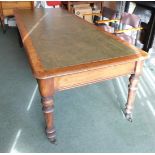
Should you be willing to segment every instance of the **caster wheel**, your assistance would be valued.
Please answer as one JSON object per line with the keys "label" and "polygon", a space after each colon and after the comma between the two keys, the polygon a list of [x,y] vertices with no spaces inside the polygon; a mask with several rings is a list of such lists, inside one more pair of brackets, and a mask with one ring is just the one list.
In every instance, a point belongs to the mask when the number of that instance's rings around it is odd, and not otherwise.
{"label": "caster wheel", "polygon": [[56,132],[54,128],[49,130],[47,129],[46,128],[46,133],[49,140],[52,144],[56,144]]}
{"label": "caster wheel", "polygon": [[128,121],[131,122],[133,121],[132,116],[132,114],[127,114],[126,112],[125,116]]}
{"label": "caster wheel", "polygon": [[56,140],[56,138],[53,138],[49,139],[50,143],[57,145]]}

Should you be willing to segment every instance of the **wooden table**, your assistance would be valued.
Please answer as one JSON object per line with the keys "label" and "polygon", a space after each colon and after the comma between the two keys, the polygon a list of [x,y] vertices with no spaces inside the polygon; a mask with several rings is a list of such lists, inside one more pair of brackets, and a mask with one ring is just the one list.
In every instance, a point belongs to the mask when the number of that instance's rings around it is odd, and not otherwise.
{"label": "wooden table", "polygon": [[33,10],[16,10],[15,15],[18,28],[20,32],[23,44],[26,50],[32,71],[34,76],[37,80],[41,97],[46,124],[46,132],[47,136],[51,142],[55,142],[55,137],[56,137],[53,120],[54,103],[53,98],[54,92],[81,86],[126,75],[131,74],[129,81],[129,89],[125,112],[127,119],[131,121],[131,117],[137,84],[142,68],[144,60],[147,58],[147,53],[121,40],[115,36],[101,30],[95,26],[86,22],[62,9],[50,9],[46,10],[38,9]]}
{"label": "wooden table", "polygon": [[34,2],[30,1],[21,1],[23,2],[19,1],[0,1],[0,20],[3,32],[7,31],[6,30],[4,22],[4,19],[5,17],[14,16],[13,10],[17,8],[24,9],[33,9],[34,7]]}

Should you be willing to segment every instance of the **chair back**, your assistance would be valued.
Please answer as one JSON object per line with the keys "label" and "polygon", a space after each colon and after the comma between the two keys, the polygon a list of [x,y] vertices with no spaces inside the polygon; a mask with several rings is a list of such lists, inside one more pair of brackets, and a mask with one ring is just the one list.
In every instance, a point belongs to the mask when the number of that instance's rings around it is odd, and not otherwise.
{"label": "chair back", "polygon": [[[103,7],[101,13],[102,11],[102,20],[105,18],[111,20],[109,19],[114,19],[118,16],[118,12],[115,10],[109,9],[111,8]],[[101,20],[99,16],[94,16],[93,24],[94,22],[96,25],[96,21],[97,21]],[[104,23],[104,25],[105,25],[105,24]]]}
{"label": "chair back", "polygon": [[122,13],[120,22],[118,28],[118,30],[127,30],[119,34],[115,34],[123,40],[126,40],[127,42],[137,46],[140,48],[143,46],[140,42],[139,39],[140,35],[140,31],[138,30],[132,30],[132,28],[138,28],[140,25],[141,20],[139,16],[132,14],[124,12],[125,13]]}
{"label": "chair back", "polygon": [[125,25],[129,25],[133,27],[138,27],[140,24],[140,17],[139,17],[136,15],[124,12],[124,14],[123,12],[121,18],[120,23]]}
{"label": "chair back", "polygon": [[109,9],[111,8],[103,7],[102,12],[102,16],[109,19],[115,19],[117,16],[117,11],[115,10]]}

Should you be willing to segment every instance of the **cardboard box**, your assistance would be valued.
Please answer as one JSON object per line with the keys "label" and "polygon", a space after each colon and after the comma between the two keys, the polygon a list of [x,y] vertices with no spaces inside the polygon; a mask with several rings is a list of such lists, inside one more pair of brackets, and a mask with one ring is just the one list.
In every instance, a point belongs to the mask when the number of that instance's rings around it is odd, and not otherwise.
{"label": "cardboard box", "polygon": [[13,18],[9,18],[8,21],[8,26],[12,27],[16,27],[16,24],[15,17],[11,17]]}
{"label": "cardboard box", "polygon": [[90,7],[90,4],[78,4],[73,6],[74,10],[76,8],[80,8],[83,7],[81,8],[86,7]]}
{"label": "cardboard box", "polygon": [[[91,14],[92,13],[92,9],[89,4],[84,4],[86,5],[83,4],[78,5],[74,6],[74,11],[75,15],[76,15],[81,18],[83,18],[83,15],[86,14]],[[85,20],[91,23],[92,23],[92,16],[85,16]]]}

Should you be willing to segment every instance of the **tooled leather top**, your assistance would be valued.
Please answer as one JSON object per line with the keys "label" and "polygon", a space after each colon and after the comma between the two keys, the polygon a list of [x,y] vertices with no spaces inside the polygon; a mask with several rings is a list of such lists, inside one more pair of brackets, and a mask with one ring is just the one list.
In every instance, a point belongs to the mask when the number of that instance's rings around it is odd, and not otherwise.
{"label": "tooled leather top", "polygon": [[90,24],[86,23],[77,17],[73,15],[62,9],[56,9],[45,9],[23,10],[18,11],[24,24],[29,36],[30,36],[34,47],[37,53],[38,54],[43,65],[47,69],[52,69],[81,64],[87,63],[89,62],[126,56],[134,54],[138,51],[134,50],[119,42],[110,36],[105,33],[98,30]]}

